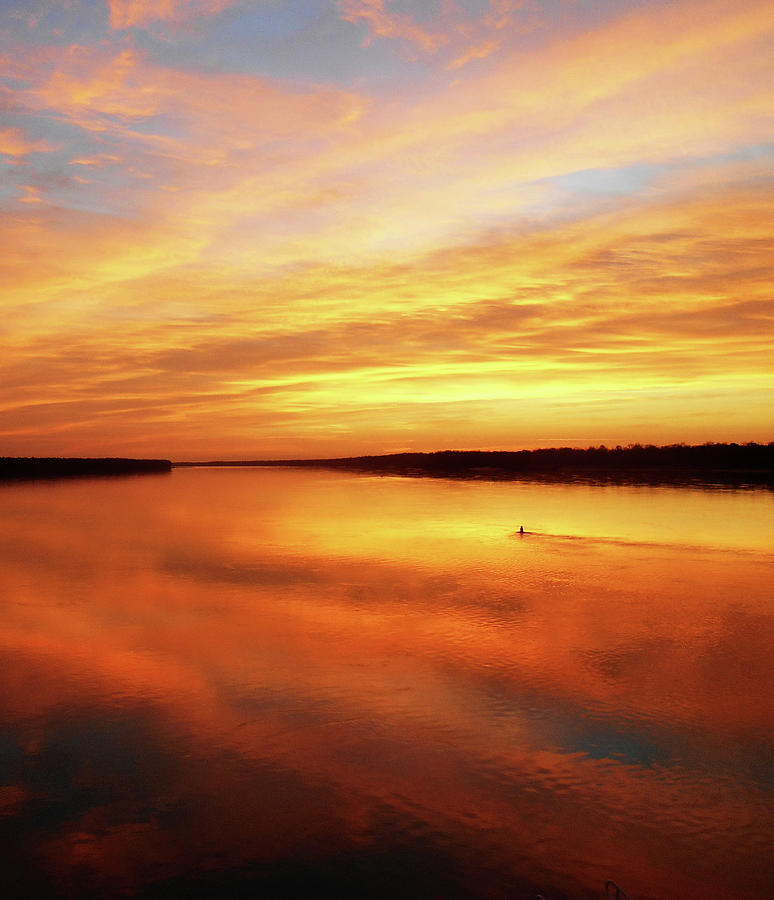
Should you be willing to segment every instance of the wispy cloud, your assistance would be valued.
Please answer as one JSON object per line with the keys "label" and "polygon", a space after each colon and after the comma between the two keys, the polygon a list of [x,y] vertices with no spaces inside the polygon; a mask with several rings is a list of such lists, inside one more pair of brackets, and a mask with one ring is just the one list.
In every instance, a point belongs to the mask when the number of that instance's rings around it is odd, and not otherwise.
{"label": "wispy cloud", "polygon": [[20,128],[0,128],[0,156],[6,156],[15,159],[23,159],[33,152],[45,152],[53,149],[49,143],[43,140],[31,140]]}
{"label": "wispy cloud", "polygon": [[111,28],[119,30],[135,27],[142,27],[154,22],[162,21],[171,22],[186,22],[202,16],[213,15],[243,0],[108,0]]}
{"label": "wispy cloud", "polygon": [[500,49],[507,30],[512,36],[530,32],[544,25],[536,5],[515,0],[490,0],[483,11],[466,11],[454,2],[437,2],[416,5],[424,14],[421,21],[407,12],[399,10],[394,0],[337,0],[342,19],[366,27],[365,47],[378,38],[396,41],[410,59],[436,55],[443,51],[445,69],[454,71],[475,60],[485,59]]}
{"label": "wispy cloud", "polygon": [[344,19],[354,23],[365,23],[369,33],[366,42],[370,41],[371,35],[380,37],[395,38],[405,41],[423,51],[434,53],[450,39],[441,30],[433,31],[420,25],[410,16],[404,13],[391,11],[389,7],[389,0],[339,0],[339,8]]}
{"label": "wispy cloud", "polygon": [[478,43],[467,48],[458,56],[453,59],[447,64],[446,68],[451,71],[459,69],[466,65],[471,61],[485,59],[497,51],[501,45],[501,40],[494,39]]}
{"label": "wispy cloud", "polygon": [[[704,188],[670,200],[603,213],[553,229],[503,236],[399,264],[333,268],[320,265],[251,286],[243,270],[222,270],[210,287],[194,268],[186,277],[161,267],[140,295],[135,278],[114,283],[107,306],[93,304],[89,331],[80,326],[81,309],[73,308],[65,347],[45,339],[45,307],[36,326],[35,308],[24,309],[28,340],[6,358],[3,372],[6,438],[22,447],[48,429],[96,441],[107,417],[133,421],[155,440],[171,440],[183,421],[207,420],[218,436],[208,448],[214,453],[224,433],[243,441],[248,422],[272,422],[272,440],[252,439],[264,453],[281,453],[285,442],[306,441],[321,450],[329,446],[318,429],[331,420],[357,435],[367,421],[374,434],[357,445],[364,450],[422,426],[417,443],[443,442],[486,408],[492,433],[505,434],[515,410],[521,407],[546,425],[569,405],[609,397],[607,416],[621,413],[613,398],[636,397],[643,423],[632,438],[648,439],[647,429],[657,432],[671,404],[689,403],[716,416],[729,405],[729,390],[761,389],[770,353],[772,228],[774,177],[750,190],[731,185],[708,196]],[[730,424],[751,428],[761,409],[752,403],[730,416]],[[124,305],[128,314],[116,345],[114,315]],[[711,437],[698,422],[683,424],[699,439]],[[52,395],[50,372],[59,371],[60,399]],[[729,233],[722,211],[734,208],[734,229]],[[171,328],[177,347],[168,346]]]}
{"label": "wispy cloud", "polygon": [[[0,134],[13,177],[0,227],[4,357],[0,388],[1,432],[18,452],[34,452],[36,439],[121,450],[117,442],[131,439],[156,455],[173,441],[209,455],[235,441],[252,441],[256,452],[281,453],[289,440],[300,454],[393,446],[402,430],[414,446],[454,443],[454,434],[475,436],[469,422],[484,418],[490,429],[476,441],[529,443],[535,421],[549,434],[563,421],[571,434],[585,405],[625,439],[680,439],[667,428],[670,404],[702,414],[680,419],[697,439],[720,437],[716,429],[735,427],[762,439],[766,420],[759,402],[770,374],[769,339],[774,167],[771,148],[774,13],[770,4],[711,2],[712,15],[698,16],[696,3],[685,1],[626,13],[510,54],[518,6],[494,3],[458,38],[462,13],[450,5],[439,21],[450,41],[425,50],[435,69],[420,91],[401,83],[392,91],[183,67],[122,35],[92,45],[44,45],[3,57],[4,84],[12,86],[15,122]],[[476,51],[484,26],[501,49]],[[272,422],[271,440],[256,431],[255,422]],[[107,418],[126,424],[105,435]],[[370,7],[391,16],[389,3]]]}

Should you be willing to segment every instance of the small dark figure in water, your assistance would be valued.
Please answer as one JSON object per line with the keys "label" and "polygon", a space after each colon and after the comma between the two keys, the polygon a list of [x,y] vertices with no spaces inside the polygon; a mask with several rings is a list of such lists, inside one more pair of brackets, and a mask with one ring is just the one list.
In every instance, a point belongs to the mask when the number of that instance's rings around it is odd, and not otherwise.
{"label": "small dark figure in water", "polygon": [[522,536],[524,533],[524,529],[523,524],[522,526],[520,526],[519,532]]}

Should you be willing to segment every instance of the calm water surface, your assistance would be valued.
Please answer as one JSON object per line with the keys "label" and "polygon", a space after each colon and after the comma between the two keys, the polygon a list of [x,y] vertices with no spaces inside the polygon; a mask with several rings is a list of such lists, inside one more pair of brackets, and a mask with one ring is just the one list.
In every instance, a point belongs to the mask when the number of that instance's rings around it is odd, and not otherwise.
{"label": "calm water surface", "polygon": [[0,486],[0,891],[5,897],[257,897],[288,896],[387,897],[598,898],[612,878],[635,900],[774,896],[774,496],[771,492],[381,478],[316,471],[195,468],[161,476]]}

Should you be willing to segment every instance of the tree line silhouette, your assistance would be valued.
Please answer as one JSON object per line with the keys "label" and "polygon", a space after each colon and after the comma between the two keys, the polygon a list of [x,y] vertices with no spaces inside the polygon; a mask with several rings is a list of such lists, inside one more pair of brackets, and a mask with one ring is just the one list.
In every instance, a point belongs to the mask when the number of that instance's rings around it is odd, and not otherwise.
{"label": "tree line silhouette", "polygon": [[585,476],[615,479],[676,480],[692,478],[725,482],[733,481],[774,482],[774,443],[709,443],[699,445],[675,444],[661,446],[634,444],[609,448],[604,445],[582,449],[567,447],[514,451],[453,450],[317,459],[223,461],[208,463],[214,465],[321,467],[416,476],[500,478],[528,476]]}
{"label": "tree line silhouette", "polygon": [[102,476],[113,475],[146,474],[171,471],[172,461],[160,459],[92,458],[32,457],[0,457],[0,480],[39,479],[84,476]]}
{"label": "tree line silhouette", "polygon": [[754,483],[774,485],[774,443],[709,443],[699,445],[675,444],[660,446],[638,443],[610,448],[604,445],[582,449],[567,447],[512,451],[451,450],[311,459],[222,461],[173,463],[164,459],[26,457],[0,457],[0,480],[6,480],[168,472],[173,466],[278,466],[334,468],[375,473],[433,477],[488,478],[548,477],[561,478],[587,477],[614,480],[665,481],[695,480],[725,483]]}

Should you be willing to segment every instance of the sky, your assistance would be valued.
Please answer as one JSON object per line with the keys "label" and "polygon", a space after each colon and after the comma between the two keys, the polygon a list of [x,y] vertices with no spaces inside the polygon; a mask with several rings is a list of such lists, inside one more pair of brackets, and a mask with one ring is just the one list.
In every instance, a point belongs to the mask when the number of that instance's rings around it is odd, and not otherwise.
{"label": "sky", "polygon": [[51,0],[1,0],[0,31],[0,455],[160,456],[177,460],[339,456],[417,450],[774,440],[774,4],[767,0]]}

